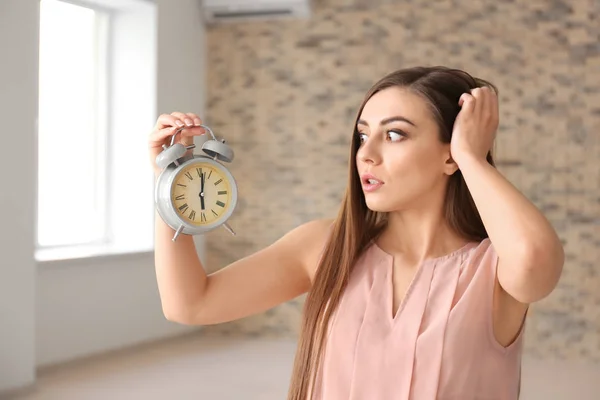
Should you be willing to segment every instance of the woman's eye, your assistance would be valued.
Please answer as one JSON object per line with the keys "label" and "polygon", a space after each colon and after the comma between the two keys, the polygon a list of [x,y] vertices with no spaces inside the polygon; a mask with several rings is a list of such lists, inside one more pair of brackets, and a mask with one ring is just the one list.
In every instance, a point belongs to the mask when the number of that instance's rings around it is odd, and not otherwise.
{"label": "woman's eye", "polygon": [[360,143],[362,143],[367,139],[367,135],[366,135],[362,133],[358,133],[358,138]]}
{"label": "woman's eye", "polygon": [[401,140],[406,136],[402,131],[390,130],[391,131],[387,131],[387,136],[392,142]]}

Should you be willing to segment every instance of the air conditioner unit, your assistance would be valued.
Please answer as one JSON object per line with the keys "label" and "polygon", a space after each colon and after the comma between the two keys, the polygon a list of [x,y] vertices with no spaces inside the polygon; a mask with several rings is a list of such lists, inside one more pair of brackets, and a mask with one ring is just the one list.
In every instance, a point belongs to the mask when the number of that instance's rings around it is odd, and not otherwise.
{"label": "air conditioner unit", "polygon": [[233,22],[243,20],[254,20],[278,18],[307,18],[310,14],[310,0],[202,0],[203,11],[205,19],[208,23],[225,22]]}

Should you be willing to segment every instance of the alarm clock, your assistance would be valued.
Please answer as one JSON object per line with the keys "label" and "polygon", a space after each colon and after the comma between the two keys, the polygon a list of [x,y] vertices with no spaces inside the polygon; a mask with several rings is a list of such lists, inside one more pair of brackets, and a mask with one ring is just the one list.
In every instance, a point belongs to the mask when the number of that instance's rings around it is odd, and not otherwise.
{"label": "alarm clock", "polygon": [[[235,153],[223,140],[219,141],[207,125],[195,125],[205,129],[211,136],[202,143],[203,155],[188,152],[197,146],[193,144],[186,146],[180,143],[174,143],[177,135],[188,127],[178,128],[171,137],[170,146],[163,145],[163,150],[156,158],[156,165],[162,170],[156,181],[155,194],[155,203],[158,214],[168,226],[176,231],[171,241],[176,241],[180,234],[201,235],[221,226],[235,236],[234,231],[227,223],[237,204],[238,191],[235,179],[224,163],[232,163]],[[207,134],[200,136],[207,138]]]}

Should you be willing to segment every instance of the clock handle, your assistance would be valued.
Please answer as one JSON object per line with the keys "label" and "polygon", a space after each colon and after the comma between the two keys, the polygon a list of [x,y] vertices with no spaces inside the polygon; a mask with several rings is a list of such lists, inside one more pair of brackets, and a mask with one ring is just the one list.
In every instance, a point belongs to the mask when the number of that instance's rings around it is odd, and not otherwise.
{"label": "clock handle", "polygon": [[[212,158],[216,160],[227,162],[232,162],[234,157],[233,150],[229,146],[225,144],[225,140],[219,141],[209,127],[205,125],[196,125],[192,127],[201,127],[205,129],[211,136],[213,140],[209,140],[204,143],[201,149]],[[176,135],[181,132],[188,127],[184,126],[179,128],[178,128],[172,136],[170,146],[173,147],[175,142]],[[195,147],[195,145],[191,145],[186,147],[188,150]],[[165,151],[167,146],[162,146],[165,147]]]}
{"label": "clock handle", "polygon": [[[170,146],[174,145],[175,138],[177,134],[183,131],[185,129],[190,128],[192,128],[187,126],[183,126],[183,127],[178,128],[172,136]],[[205,129],[211,136],[213,140],[217,140],[214,134],[210,128],[208,126],[204,125],[194,125],[193,127],[201,127]]]}

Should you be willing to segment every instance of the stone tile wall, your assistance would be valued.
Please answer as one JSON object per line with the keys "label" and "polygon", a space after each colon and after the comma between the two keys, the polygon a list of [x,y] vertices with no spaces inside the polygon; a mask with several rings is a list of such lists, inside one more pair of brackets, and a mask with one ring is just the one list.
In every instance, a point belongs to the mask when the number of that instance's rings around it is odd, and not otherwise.
{"label": "stone tile wall", "polygon": [[[208,102],[206,122],[233,145],[238,154],[232,169],[239,183],[240,205],[231,221],[238,233],[237,238],[220,229],[208,237],[208,264],[213,271],[270,244],[292,228],[311,219],[335,216],[345,186],[350,135],[354,116],[364,94],[373,82],[391,70],[416,65],[444,65],[458,67],[494,82],[501,92],[501,121],[496,150],[499,169],[547,214],[566,244],[567,262],[560,286],[549,298],[534,306],[528,323],[527,352],[542,357],[600,359],[600,151],[600,2],[596,0],[514,0],[510,1],[478,0],[387,0],[325,0],[314,3],[313,17],[307,21],[289,20],[225,24],[208,28]],[[260,315],[207,329],[222,334],[240,332],[250,335],[297,335],[303,298],[299,298]]]}

